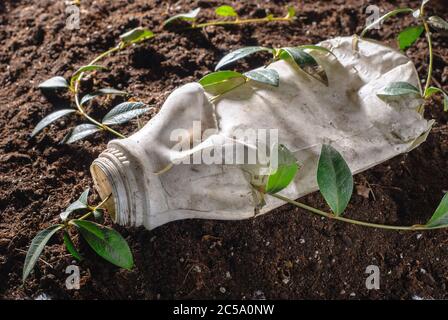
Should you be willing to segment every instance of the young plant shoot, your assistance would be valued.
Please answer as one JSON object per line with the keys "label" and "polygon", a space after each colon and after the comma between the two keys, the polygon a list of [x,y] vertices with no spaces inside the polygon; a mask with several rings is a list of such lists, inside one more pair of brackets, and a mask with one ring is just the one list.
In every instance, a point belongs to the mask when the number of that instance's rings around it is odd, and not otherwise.
{"label": "young plant shoot", "polygon": [[[378,97],[385,100],[391,100],[407,96],[412,96],[427,100],[434,94],[441,94],[443,97],[444,111],[448,111],[448,94],[441,88],[431,86],[434,60],[432,38],[432,32],[444,33],[448,32],[448,22],[438,16],[426,16],[425,7],[429,1],[423,0],[419,9],[406,8],[402,8],[394,10],[384,15],[366,27],[360,34],[360,38],[363,38],[369,30],[391,17],[403,13],[412,15],[416,24],[409,27],[400,32],[397,38],[399,48],[404,51],[413,45],[420,37],[424,31],[426,38],[429,52],[428,73],[425,82],[425,86],[423,92],[413,84],[402,82],[396,82],[387,84],[381,91],[377,93]],[[424,108],[423,104],[419,111],[423,114]],[[357,43],[354,43],[355,47],[357,47]]]}
{"label": "young plant shoot", "polygon": [[[72,240],[72,233],[77,232],[98,255],[116,266],[126,269],[131,269],[133,266],[133,258],[129,247],[125,239],[116,231],[108,227],[101,225],[103,222],[104,209],[102,207],[109,198],[108,197],[98,205],[92,207],[88,203],[89,189],[86,189],[77,200],[68,206],[65,211],[60,214],[60,223],[51,226],[39,232],[32,241],[27,253],[25,260],[22,277],[24,283],[33,269],[48,241],[57,233],[63,234],[63,241],[68,252],[76,259],[80,261],[83,258],[76,248]],[[95,221],[87,220],[92,217]]]}
{"label": "young plant shoot", "polygon": [[[103,88],[80,97],[80,85],[86,73],[91,72],[108,70],[103,66],[98,64],[103,59],[117,52],[122,51],[131,46],[158,36],[150,30],[146,28],[139,27],[121,35],[118,45],[99,55],[88,64],[77,69],[68,81],[59,75],[43,82],[38,86],[42,90],[69,90],[74,100],[75,108],[65,109],[59,110],[47,116],[40,121],[30,135],[32,138],[52,123],[63,117],[76,114],[88,122],[77,126],[66,136],[62,142],[67,143],[72,143],[92,135],[97,132],[104,131],[109,132],[117,138],[124,138],[126,137],[111,126],[125,123],[149,111],[149,107],[139,102],[135,103],[128,102],[117,106],[110,111],[117,117],[120,117],[120,122],[103,120],[99,121],[91,117],[85,110],[86,105],[95,98],[102,96],[115,95],[128,96],[128,93],[111,88]],[[213,25],[225,25],[266,22],[291,22],[295,17],[295,9],[289,8],[286,17],[274,17],[268,14],[265,18],[245,19],[240,19],[234,8],[226,4],[215,9],[215,13],[220,17],[226,18],[230,17],[235,20],[228,20],[228,19],[196,24],[196,18],[200,11],[200,7],[187,13],[175,15],[164,22],[164,26],[168,25],[179,20],[192,22],[191,29],[202,28]],[[255,76],[252,72],[248,77]],[[122,115],[116,113],[120,111]]]}
{"label": "young plant shoot", "polygon": [[276,171],[269,175],[265,186],[253,186],[256,191],[276,198],[320,216],[339,221],[367,227],[391,230],[415,231],[416,230],[430,230],[448,227],[448,196],[445,195],[433,215],[425,225],[399,226],[372,223],[348,218],[342,216],[351,198],[353,189],[353,179],[352,174],[347,164],[342,156],[335,148],[330,145],[324,144],[321,149],[316,176],[320,192],[330,208],[332,212],[326,212],[299,202],[278,194],[282,190],[292,183],[299,168],[292,152],[282,145],[278,146],[278,167]]}
{"label": "young plant shoot", "polygon": [[284,22],[292,22],[295,18],[296,10],[292,7],[287,7],[287,14],[283,17],[275,17],[271,14],[266,15],[264,18],[257,18],[241,19],[236,10],[231,6],[227,5],[223,5],[215,9],[215,14],[222,19],[201,23],[197,23],[197,19],[201,9],[199,8],[194,9],[186,13],[181,13],[171,17],[164,22],[165,27],[180,21],[190,23],[190,29],[202,28],[210,26],[231,25],[238,25],[252,23]]}

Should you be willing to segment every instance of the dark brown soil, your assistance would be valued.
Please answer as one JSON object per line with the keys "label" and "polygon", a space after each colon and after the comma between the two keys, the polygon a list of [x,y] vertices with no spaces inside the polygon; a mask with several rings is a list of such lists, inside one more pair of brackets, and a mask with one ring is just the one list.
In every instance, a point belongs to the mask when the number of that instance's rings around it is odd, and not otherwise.
{"label": "dark brown soil", "polygon": [[[154,230],[117,228],[129,242],[137,264],[132,271],[120,270],[94,255],[83,241],[75,240],[86,258],[79,264],[82,276],[81,289],[70,291],[65,288],[65,268],[73,261],[64,248],[60,237],[53,238],[42,257],[49,265],[39,262],[25,286],[21,287],[21,275],[26,249],[38,231],[57,221],[59,213],[88,186],[93,186],[88,167],[112,137],[100,134],[83,142],[68,146],[58,144],[76,120],[60,121],[34,139],[29,139],[29,133],[40,119],[52,111],[70,105],[70,97],[50,94],[43,95],[35,86],[42,81],[57,74],[68,77],[75,69],[115,44],[119,34],[139,25],[158,31],[161,23],[167,16],[199,6],[204,9],[200,17],[213,18],[213,8],[222,3],[218,1],[81,0],[81,30],[68,31],[65,27],[65,1],[41,0],[0,1],[0,297],[12,299],[31,298],[44,294],[53,299],[122,299],[219,298],[248,299],[257,298],[280,299],[373,299],[448,298],[448,231],[400,232],[374,230],[324,220],[287,205],[269,214],[252,220],[232,222],[190,220],[171,223]],[[86,90],[93,85],[111,86],[132,92],[137,99],[159,107],[174,88],[199,78],[212,70],[217,61],[229,50],[248,45],[282,46],[314,43],[334,36],[351,35],[361,30],[366,17],[365,6],[374,3],[384,10],[410,5],[416,8],[421,1],[289,1],[296,6],[299,18],[295,23],[217,27],[179,33],[166,32],[163,36],[125,51],[107,60],[108,71],[96,74],[83,84]],[[346,215],[365,220],[394,224],[425,223],[448,188],[448,137],[447,114],[443,112],[441,99],[437,96],[427,107],[426,118],[435,118],[437,122],[426,143],[410,153],[396,158],[355,177],[356,187],[371,186],[372,192],[367,198],[355,193]],[[264,8],[277,15],[283,15],[288,1],[252,1],[230,1],[244,17],[264,16]],[[435,60],[434,81],[445,86],[448,75],[447,37],[435,36]],[[373,36],[395,46],[394,38],[400,29],[412,22],[411,17],[391,20]],[[423,79],[427,70],[427,45],[422,40],[407,52],[414,60]],[[367,290],[365,268],[373,263],[381,269],[381,290]],[[121,98],[92,106],[91,113],[99,117]],[[326,208],[322,198],[316,193],[302,200],[320,208]],[[439,15],[448,18],[447,6],[439,0]],[[247,68],[262,63],[262,56],[239,67]],[[127,134],[137,129],[134,122],[121,130]]]}

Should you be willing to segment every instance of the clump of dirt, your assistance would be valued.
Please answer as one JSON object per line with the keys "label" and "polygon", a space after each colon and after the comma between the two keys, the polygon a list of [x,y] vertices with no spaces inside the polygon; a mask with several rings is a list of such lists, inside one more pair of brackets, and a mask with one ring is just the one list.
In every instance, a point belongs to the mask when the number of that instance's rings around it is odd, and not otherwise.
{"label": "clump of dirt", "polygon": [[[42,294],[54,299],[148,299],[193,298],[250,299],[255,298],[284,299],[433,298],[447,298],[448,260],[448,231],[418,233],[394,232],[368,229],[324,220],[287,205],[265,216],[245,221],[231,222],[194,220],[174,222],[153,230],[117,228],[129,242],[135,257],[136,267],[131,271],[120,270],[94,255],[83,241],[75,240],[86,258],[80,264],[82,289],[69,291],[65,287],[65,268],[73,262],[58,237],[51,241],[42,258],[47,263],[39,263],[26,285],[21,287],[21,274],[26,250],[37,231],[58,220],[58,214],[91,183],[89,165],[105,147],[111,136],[99,135],[74,145],[57,144],[77,121],[72,119],[58,122],[32,140],[28,135],[40,119],[52,111],[69,106],[70,97],[51,94],[44,95],[36,88],[39,83],[54,75],[69,76],[73,71],[113,45],[120,34],[136,26],[145,26],[160,32],[160,25],[166,17],[198,6],[204,9],[200,17],[213,19],[213,8],[223,3],[216,1],[130,1],[81,0],[81,29],[71,31],[65,28],[66,14],[64,1],[7,0],[0,3],[0,174],[0,298],[35,298]],[[108,72],[99,73],[82,84],[85,89],[99,83],[132,92],[136,98],[158,108],[173,89],[208,73],[225,53],[240,46],[259,45],[279,47],[315,43],[334,36],[351,35],[361,30],[365,22],[366,1],[281,1],[264,2],[252,1],[230,1],[244,18],[269,14],[284,15],[287,5],[297,6],[298,18],[294,23],[216,27],[176,33],[164,31],[163,36],[139,45],[107,60]],[[426,143],[410,153],[393,159],[355,177],[357,189],[346,215],[370,221],[395,224],[423,223],[431,214],[448,188],[448,137],[447,116],[442,110],[442,100],[437,97],[427,106],[426,117],[437,121]],[[447,38],[434,35],[435,59],[434,82],[445,86],[448,75],[446,63],[448,57]],[[399,30],[413,22],[411,17],[391,19],[371,35],[395,46],[394,38]],[[423,40],[407,51],[423,78],[427,70],[427,45]],[[378,265],[381,271],[381,290],[367,290],[365,286],[367,265]],[[383,11],[406,5],[417,7],[421,1],[374,1]],[[93,105],[90,111],[99,116],[104,115],[116,100]],[[325,209],[325,203],[317,193],[302,200],[312,205]],[[254,67],[263,62],[263,55],[242,64],[242,68]],[[134,122],[122,130],[128,134],[137,129]],[[447,18],[446,6],[440,5],[439,15]],[[91,202],[99,200],[92,195]]]}

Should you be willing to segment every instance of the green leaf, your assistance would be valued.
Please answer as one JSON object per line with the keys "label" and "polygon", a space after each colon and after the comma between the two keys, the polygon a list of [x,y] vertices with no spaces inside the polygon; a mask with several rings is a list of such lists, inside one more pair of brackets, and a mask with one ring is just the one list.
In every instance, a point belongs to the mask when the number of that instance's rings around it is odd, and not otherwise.
{"label": "green leaf", "polygon": [[118,90],[113,88],[102,88],[104,89],[99,89],[99,90],[95,92],[90,94],[86,94],[81,100],[80,104],[83,105],[90,101],[99,96],[110,95],[119,95],[123,96],[128,94],[127,93],[123,91]]}
{"label": "green leaf", "polygon": [[214,72],[207,75],[202,78],[198,81],[203,87],[204,89],[212,94],[216,95],[224,93],[240,85],[246,81],[246,77],[242,74],[237,72],[231,71],[217,71],[219,72]]}
{"label": "green leaf", "polygon": [[93,213],[95,221],[99,223],[103,223],[104,221],[104,209],[100,208],[98,208],[94,210]]}
{"label": "green leaf", "polygon": [[154,37],[154,33],[148,29],[142,27],[138,27],[121,35],[120,38],[123,43],[130,44],[134,44],[151,38]]}
{"label": "green leaf", "polygon": [[277,71],[272,69],[267,69],[261,68],[263,69],[258,69],[247,72],[244,75],[248,78],[252,80],[266,84],[273,86],[278,87],[279,83],[279,75]]}
{"label": "green leaf", "polygon": [[323,51],[322,52],[328,53],[336,57],[336,55],[329,49],[321,46],[313,45],[302,45],[297,47],[300,49],[309,50]]}
{"label": "green leaf", "polygon": [[71,255],[79,261],[83,260],[82,259],[82,258],[75,246],[69,235],[65,230],[63,234],[64,243],[67,249]]}
{"label": "green leaf", "polygon": [[442,199],[439,205],[430,219],[426,224],[427,227],[434,227],[439,226],[448,225],[448,193],[446,193]]}
{"label": "green leaf", "polygon": [[267,48],[268,47],[256,46],[249,46],[251,47],[246,47],[238,49],[229,53],[222,58],[218,63],[215,68],[215,71],[220,69],[227,65],[245,57],[252,54],[256,52],[265,51],[273,52],[273,49]]}
{"label": "green leaf", "polygon": [[66,136],[62,142],[62,143],[66,143],[69,144],[75,142],[102,130],[101,128],[93,124],[82,124],[77,126]]}
{"label": "green leaf", "polygon": [[[271,160],[271,170],[276,170],[271,173],[269,177],[265,188],[265,192],[269,194],[273,194],[277,193],[285,188],[293,181],[296,174],[299,168],[297,161],[294,155],[283,145],[277,145],[273,147],[277,149],[277,158],[278,160],[274,165]],[[275,152],[271,152],[271,157],[275,156]]]}
{"label": "green leaf", "polygon": [[215,13],[219,16],[226,17],[234,17],[238,16],[237,12],[234,9],[234,8],[228,5],[223,5],[215,9]]}
{"label": "green leaf", "polygon": [[22,277],[22,281],[25,282],[25,281],[34,267],[37,261],[45,246],[53,235],[64,227],[63,225],[54,225],[39,232],[32,241],[32,242],[26,256],[23,271]]}
{"label": "green leaf", "polygon": [[279,56],[280,59],[286,59],[291,58],[303,71],[317,80],[328,86],[328,78],[326,73],[323,67],[319,65],[317,61],[311,55],[304,51],[304,49],[297,47],[286,47],[280,49]]}
{"label": "green leaf", "polygon": [[382,99],[388,99],[407,96],[421,97],[420,91],[418,88],[407,82],[392,82],[385,87],[377,93],[377,96]]}
{"label": "green leaf", "polygon": [[74,109],[63,109],[58,111],[57,111],[48,115],[39,122],[34,129],[31,134],[31,137],[33,137],[42,130],[49,125],[60,118],[66,115],[76,112],[76,110]]}
{"label": "green leaf", "polygon": [[363,31],[361,32],[360,37],[363,38],[367,32],[369,30],[377,26],[382,22],[389,18],[401,13],[409,13],[413,14],[414,10],[410,8],[400,8],[395,10],[394,10],[387,13],[371,23],[365,27]]}
{"label": "green leaf", "polygon": [[292,18],[295,17],[296,13],[295,8],[293,7],[288,7],[287,13],[288,14],[284,17],[288,19],[288,18]]}
{"label": "green leaf", "polygon": [[438,16],[432,16],[428,18],[428,21],[427,21],[430,26],[437,31],[441,32],[445,32],[448,31],[448,22],[446,21],[442,18]]}
{"label": "green leaf", "polygon": [[164,21],[163,26],[165,26],[177,20],[194,21],[199,13],[200,12],[200,8],[196,8],[187,13],[184,13],[178,14]]}
{"label": "green leaf", "polygon": [[402,31],[398,36],[397,40],[398,40],[400,50],[404,50],[408,48],[414,44],[418,39],[424,31],[424,27],[422,26],[411,26]]}
{"label": "green leaf", "polygon": [[118,105],[105,115],[102,121],[103,124],[109,125],[113,125],[125,123],[132,119],[141,115],[149,111],[150,109],[146,104],[139,102],[126,102]]}
{"label": "green leaf", "polygon": [[70,85],[72,86],[79,78],[79,76],[83,73],[90,71],[99,70],[107,70],[107,68],[99,65],[87,65],[79,68],[73,75],[70,81]]}
{"label": "green leaf", "polygon": [[133,266],[133,258],[129,247],[126,241],[117,231],[90,221],[80,220],[72,220],[71,222],[76,226],[77,226],[81,234],[93,250],[101,257],[115,265],[130,270]]}
{"label": "green leaf", "polygon": [[425,93],[424,96],[425,98],[429,98],[431,96],[436,93],[440,93],[443,94],[444,110],[446,112],[448,112],[448,95],[446,92],[439,88],[435,87],[429,87]]}
{"label": "green leaf", "polygon": [[323,144],[318,164],[317,175],[317,181],[321,193],[335,215],[340,215],[346,208],[350,200],[353,189],[353,178],[349,167],[339,152],[331,146]]}
{"label": "green leaf", "polygon": [[69,84],[67,82],[63,77],[57,76],[45,81],[38,86],[38,88],[46,90],[47,89],[62,89],[69,88]]}
{"label": "green leaf", "polygon": [[60,217],[62,221],[66,221],[70,214],[74,211],[82,209],[87,209],[88,207],[88,196],[91,188],[87,188],[76,201],[70,204],[65,211],[60,214]]}

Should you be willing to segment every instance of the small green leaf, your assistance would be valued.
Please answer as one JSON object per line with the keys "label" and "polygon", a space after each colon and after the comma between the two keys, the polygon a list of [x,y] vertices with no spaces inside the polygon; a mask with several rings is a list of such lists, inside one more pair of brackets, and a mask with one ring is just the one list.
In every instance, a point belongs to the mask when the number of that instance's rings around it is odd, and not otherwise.
{"label": "small green leaf", "polygon": [[229,53],[222,58],[218,63],[215,68],[215,71],[220,69],[227,65],[245,57],[252,54],[256,52],[265,51],[273,52],[272,51],[274,50],[266,47],[256,46],[249,46],[251,47],[246,47],[238,49]]}
{"label": "small green leaf", "polygon": [[296,12],[294,7],[288,7],[287,13],[288,14],[284,17],[288,19],[295,17],[296,13]]}
{"label": "small green leaf", "polygon": [[402,31],[398,36],[397,40],[398,40],[400,50],[405,50],[411,46],[416,42],[423,32],[425,27],[421,26],[411,26]]}
{"label": "small green leaf", "polygon": [[247,72],[244,75],[248,78],[252,80],[266,84],[273,86],[278,87],[279,83],[279,75],[277,71],[272,69],[267,69],[261,68],[263,69],[258,69]]}
{"label": "small green leaf", "polygon": [[69,84],[67,82],[63,77],[57,76],[45,81],[38,86],[38,88],[46,90],[47,89],[62,89],[69,88]]}
{"label": "small green leaf", "polygon": [[215,13],[219,16],[226,17],[234,17],[238,16],[237,12],[234,9],[234,8],[228,5],[223,5],[215,9]]}
{"label": "small green leaf", "polygon": [[377,96],[382,99],[393,99],[398,97],[400,98],[406,96],[422,97],[421,96],[420,91],[418,88],[407,82],[392,82],[377,93]]}
{"label": "small green leaf", "polygon": [[94,210],[93,213],[95,221],[99,223],[103,223],[104,221],[104,209],[100,208],[98,208]]}
{"label": "small green leaf", "polygon": [[[273,194],[277,193],[285,188],[293,181],[296,174],[299,168],[297,161],[294,155],[283,145],[277,145],[273,147],[277,149],[277,157],[278,161],[271,161],[271,170],[276,170],[271,173],[269,177],[265,188],[265,192],[269,194]],[[275,156],[275,152],[271,152],[271,157]]]}
{"label": "small green leaf", "polygon": [[93,250],[101,257],[115,265],[130,270],[133,266],[133,259],[131,251],[126,241],[117,231],[90,221],[80,220],[72,220],[71,223],[78,227],[81,234]]}
{"label": "small green leaf", "polygon": [[428,3],[431,1],[429,0],[422,0],[422,4],[421,7],[423,7]]}
{"label": "small green leaf", "polygon": [[431,96],[436,93],[440,93],[443,94],[444,110],[446,112],[448,112],[448,95],[446,92],[439,88],[435,87],[429,87],[425,93],[425,95],[424,93],[425,98],[429,98]]}
{"label": "small green leaf", "polygon": [[132,119],[141,115],[149,111],[150,109],[146,104],[139,102],[126,102],[118,105],[105,115],[102,121],[103,124],[109,125],[113,125],[125,123]]}
{"label": "small green leaf", "polygon": [[350,169],[344,159],[338,151],[331,146],[323,144],[318,164],[317,175],[317,181],[321,193],[335,215],[340,215],[346,208],[350,200],[353,189],[353,178]]}
{"label": "small green leaf", "polygon": [[32,242],[26,256],[23,271],[22,277],[22,281],[25,282],[25,281],[34,267],[37,261],[45,246],[53,235],[64,227],[63,225],[54,225],[39,232],[32,241]]}
{"label": "small green leaf", "polygon": [[90,101],[99,96],[110,95],[119,95],[123,96],[128,94],[127,93],[123,91],[118,90],[113,88],[102,88],[104,89],[99,89],[99,90],[95,92],[90,94],[86,94],[81,100],[80,104],[83,105]]}
{"label": "small green leaf", "polygon": [[231,71],[217,71],[219,72],[214,72],[207,75],[202,78],[198,81],[203,87],[204,89],[212,94],[216,95],[224,93],[240,85],[246,81],[246,77],[242,74],[237,72]]}
{"label": "small green leaf", "polygon": [[413,14],[414,10],[410,8],[401,8],[394,10],[387,13],[382,16],[368,25],[364,28],[360,35],[361,38],[363,38],[367,32],[369,30],[380,25],[380,23],[381,23],[389,18],[401,13],[409,13]]}
{"label": "small green leaf", "polygon": [[76,112],[76,110],[72,109],[63,109],[58,111],[57,111],[48,115],[39,122],[34,129],[31,134],[31,137],[33,137],[42,130],[49,125],[60,118],[66,115]]}
{"label": "small green leaf", "polygon": [[67,249],[71,255],[79,261],[83,260],[82,259],[82,258],[75,246],[69,235],[65,230],[63,234],[64,243]]}
{"label": "small green leaf", "polygon": [[309,50],[323,51],[322,52],[328,53],[336,57],[336,55],[329,49],[321,46],[313,45],[302,45],[297,47],[300,49]]}
{"label": "small green leaf", "polygon": [[70,85],[73,86],[73,85],[79,78],[81,74],[89,71],[100,70],[107,70],[107,68],[99,65],[87,65],[79,68],[73,75],[70,81]]}
{"label": "small green leaf", "polygon": [[99,65],[86,65],[81,67],[74,73],[72,77],[75,77],[82,73],[89,72],[89,71],[102,70],[107,70],[107,68],[103,66]]}
{"label": "small green leaf", "polygon": [[448,22],[446,21],[442,18],[438,16],[432,16],[428,18],[428,23],[431,27],[437,31],[442,32],[447,32],[448,30]]}
{"label": "small green leaf", "polygon": [[62,143],[66,143],[69,144],[75,142],[102,130],[101,128],[93,124],[82,124],[77,126],[66,136],[62,142]]}
{"label": "small green leaf", "polygon": [[448,193],[446,193],[442,199],[439,205],[435,211],[433,215],[427,223],[426,226],[429,227],[434,227],[439,226],[448,225]]}
{"label": "small green leaf", "polygon": [[279,59],[286,59],[291,58],[303,71],[317,80],[328,86],[328,78],[326,73],[323,67],[319,65],[317,61],[311,55],[304,51],[304,49],[297,47],[286,47],[280,49],[279,55]]}
{"label": "small green leaf", "polygon": [[177,20],[194,21],[199,13],[200,12],[200,8],[196,8],[187,13],[183,13],[175,15],[176,16],[171,17],[165,21],[164,20],[163,26],[165,26]]}
{"label": "small green leaf", "polygon": [[60,217],[62,221],[66,221],[70,214],[74,211],[82,209],[87,209],[88,207],[88,196],[91,188],[87,188],[76,201],[70,204],[65,211],[60,214]]}
{"label": "small green leaf", "polygon": [[148,29],[142,27],[138,27],[121,35],[120,38],[123,43],[130,44],[134,44],[151,38],[154,37],[154,33]]}

